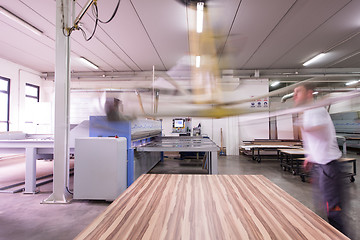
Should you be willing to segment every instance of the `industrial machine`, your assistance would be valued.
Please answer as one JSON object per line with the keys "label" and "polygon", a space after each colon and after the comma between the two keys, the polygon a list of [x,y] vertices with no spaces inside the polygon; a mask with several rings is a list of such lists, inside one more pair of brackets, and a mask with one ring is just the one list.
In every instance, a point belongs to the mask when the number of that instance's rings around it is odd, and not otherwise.
{"label": "industrial machine", "polygon": [[103,138],[87,137],[85,138],[77,138],[75,141],[75,154],[76,158],[74,172],[74,192],[73,199],[92,199],[114,201],[127,187],[127,149],[126,138]]}
{"label": "industrial machine", "polygon": [[346,153],[346,147],[359,148],[360,148],[360,112],[356,111],[352,111],[354,112],[345,112],[333,114],[330,115],[332,119],[334,124],[339,145],[343,145],[343,150],[345,149],[344,153]]}
{"label": "industrial machine", "polygon": [[139,119],[131,121],[108,121],[107,116],[90,116],[89,127],[89,137],[126,137],[127,161],[127,186],[130,186],[136,178],[137,178],[142,174],[146,173],[156,165],[161,160],[162,154],[159,152],[137,152],[135,148],[150,142],[157,136],[161,136],[162,130],[162,122],[158,120]]}
{"label": "industrial machine", "polygon": [[183,135],[190,136],[191,134],[191,118],[177,118],[173,119],[173,126],[172,133],[180,133],[178,134]]}

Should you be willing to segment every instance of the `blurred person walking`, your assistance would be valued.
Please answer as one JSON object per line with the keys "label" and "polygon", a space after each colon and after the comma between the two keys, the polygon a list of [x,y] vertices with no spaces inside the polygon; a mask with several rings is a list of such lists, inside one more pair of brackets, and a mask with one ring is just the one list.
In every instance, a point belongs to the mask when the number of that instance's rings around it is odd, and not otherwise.
{"label": "blurred person walking", "polygon": [[[337,161],[342,155],[337,142],[335,129],[329,114],[324,107],[319,107],[303,111],[300,123],[301,133],[303,141],[304,149],[306,153],[306,159],[304,162],[304,169],[307,170],[311,167],[312,176],[311,176],[314,187],[314,194],[320,203],[320,207],[326,211],[327,217],[330,224],[346,235],[344,220],[344,191],[342,182],[343,180],[340,163]],[[294,90],[293,100],[296,106],[310,105],[314,100],[314,85],[309,83],[298,86]]]}

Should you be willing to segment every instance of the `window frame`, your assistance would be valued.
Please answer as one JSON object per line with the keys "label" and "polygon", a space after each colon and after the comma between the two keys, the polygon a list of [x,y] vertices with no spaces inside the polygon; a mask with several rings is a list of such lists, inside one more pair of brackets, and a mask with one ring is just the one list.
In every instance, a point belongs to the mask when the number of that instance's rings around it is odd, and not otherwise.
{"label": "window frame", "polygon": [[[32,87],[37,89],[37,96],[34,96],[25,94],[25,97],[28,98],[32,98],[37,100],[37,102],[39,102],[40,96],[40,86],[34,85],[35,84],[26,83],[26,87]],[[26,90],[25,91],[26,93]]]}
{"label": "window frame", "polygon": [[8,81],[7,82],[7,89],[6,91],[2,90],[0,90],[1,93],[7,94],[7,117],[6,121],[1,121],[0,119],[0,123],[4,123],[5,122],[7,126],[6,127],[7,131],[9,131],[9,127],[10,111],[10,79],[5,77],[0,76],[0,80]]}

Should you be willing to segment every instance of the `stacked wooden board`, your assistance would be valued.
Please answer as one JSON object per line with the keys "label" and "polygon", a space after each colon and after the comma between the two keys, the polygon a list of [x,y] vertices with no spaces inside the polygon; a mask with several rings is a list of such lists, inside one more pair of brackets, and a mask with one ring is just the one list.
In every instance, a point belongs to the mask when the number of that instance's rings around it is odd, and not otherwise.
{"label": "stacked wooden board", "polygon": [[75,239],[300,239],[349,239],[313,212],[261,175],[164,175],[148,174],[142,176],[135,182],[98,217],[85,229]]}

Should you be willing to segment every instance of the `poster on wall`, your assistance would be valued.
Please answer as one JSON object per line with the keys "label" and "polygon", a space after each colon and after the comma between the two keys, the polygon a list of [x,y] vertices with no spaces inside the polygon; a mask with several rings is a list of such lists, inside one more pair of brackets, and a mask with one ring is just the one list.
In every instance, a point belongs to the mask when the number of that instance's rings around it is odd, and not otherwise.
{"label": "poster on wall", "polygon": [[257,107],[260,108],[262,107],[262,100],[261,99],[256,101],[257,103]]}
{"label": "poster on wall", "polygon": [[263,100],[263,107],[266,108],[268,107],[268,100],[269,99],[265,98]]}
{"label": "poster on wall", "polygon": [[[250,107],[253,108],[255,108],[256,104],[255,101],[251,101],[250,103]],[[252,99],[254,96],[251,96]]]}
{"label": "poster on wall", "polygon": [[269,103],[268,98],[263,98],[265,99],[258,99],[255,101],[250,102],[250,107],[253,108],[267,108],[269,107]]}

